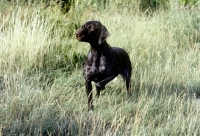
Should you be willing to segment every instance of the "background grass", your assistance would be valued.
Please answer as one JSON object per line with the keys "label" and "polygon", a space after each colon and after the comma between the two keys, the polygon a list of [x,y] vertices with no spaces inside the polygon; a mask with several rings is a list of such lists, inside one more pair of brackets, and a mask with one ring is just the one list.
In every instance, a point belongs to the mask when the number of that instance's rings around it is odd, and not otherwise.
{"label": "background grass", "polygon": [[[60,10],[60,6],[51,1],[47,7],[45,3],[27,4],[5,1],[1,1],[0,24],[0,118],[0,135],[102,135],[146,135],[200,135],[200,103],[199,99],[200,95],[200,60],[199,40],[200,28],[200,18],[198,6],[198,2],[194,2],[196,7],[191,8],[180,5],[176,2],[170,1],[168,8],[164,10],[161,8],[149,13],[140,11],[140,3],[137,1],[119,1],[111,0],[101,4],[97,1],[75,1],[68,12],[64,12]],[[126,97],[126,90],[121,78],[109,83],[104,91],[102,91],[99,99],[94,99],[95,111],[87,113],[87,101],[82,73],[82,64],[89,49],[88,43],[79,43],[74,36],[75,31],[84,23],[89,20],[100,20],[107,28],[111,35],[108,39],[108,43],[113,46],[121,47],[128,51],[131,59],[133,68],[132,79],[132,91],[133,95],[130,99]]]}

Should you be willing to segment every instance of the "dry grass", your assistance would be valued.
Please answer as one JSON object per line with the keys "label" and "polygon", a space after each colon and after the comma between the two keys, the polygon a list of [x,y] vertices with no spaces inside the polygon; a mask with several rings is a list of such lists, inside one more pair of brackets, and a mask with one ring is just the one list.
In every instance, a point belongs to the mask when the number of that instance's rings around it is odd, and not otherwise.
{"label": "dry grass", "polygon": [[[200,65],[199,60],[200,56],[199,45],[199,21],[200,17],[197,11],[191,11],[187,9],[181,9],[173,8],[166,11],[155,12],[151,17],[137,13],[131,13],[126,10],[119,13],[108,10],[94,12],[90,9],[85,9],[83,14],[69,12],[65,17],[55,9],[40,9],[20,7],[15,9],[11,9],[5,12],[1,12],[0,25],[0,108],[0,135],[105,135],[109,136],[114,135],[118,136],[127,135],[200,135],[200,108],[199,93]],[[122,47],[128,51],[133,65],[132,87],[133,95],[131,98],[127,98],[125,88],[120,77],[114,82],[110,82],[101,94],[100,98],[94,100],[95,112],[87,112],[86,96],[82,74],[82,70],[79,66],[80,62],[74,63],[81,60],[89,49],[89,45],[85,43],[78,43],[72,35],[75,26],[89,20],[100,20],[108,29],[111,35],[108,39],[108,43],[113,46]]]}

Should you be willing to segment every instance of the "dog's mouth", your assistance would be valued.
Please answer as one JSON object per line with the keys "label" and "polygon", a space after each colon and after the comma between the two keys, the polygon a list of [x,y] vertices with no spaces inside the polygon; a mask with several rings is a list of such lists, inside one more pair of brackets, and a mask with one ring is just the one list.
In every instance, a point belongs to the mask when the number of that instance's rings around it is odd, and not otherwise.
{"label": "dog's mouth", "polygon": [[76,39],[79,41],[83,41],[84,35],[76,34]]}

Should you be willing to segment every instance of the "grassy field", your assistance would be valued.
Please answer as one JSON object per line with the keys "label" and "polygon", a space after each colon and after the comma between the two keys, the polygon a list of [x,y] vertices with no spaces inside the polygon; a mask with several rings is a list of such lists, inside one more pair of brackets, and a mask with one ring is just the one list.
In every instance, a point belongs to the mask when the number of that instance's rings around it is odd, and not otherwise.
{"label": "grassy field", "polygon": [[[54,6],[46,7],[42,5],[35,6],[13,5],[8,2],[0,2],[1,9],[0,10],[0,136],[17,135],[50,135],[65,135],[74,136],[79,135],[84,136],[88,135],[95,136],[99,135],[112,136],[130,136],[169,135],[196,136],[200,135],[200,34],[200,16],[198,8],[188,8],[173,4],[166,10],[159,10],[149,15],[139,12],[137,4],[133,7],[123,5],[124,8],[120,8],[117,3],[113,4],[109,3],[105,9],[99,9],[95,3],[84,3],[80,4],[78,0],[74,8],[65,14],[59,10],[59,6]],[[132,79],[132,97],[128,98],[126,94],[126,90],[121,78],[119,77],[107,85],[105,90],[101,92],[100,98],[94,98],[95,111],[91,112],[87,112],[87,100],[82,73],[82,63],[90,47],[87,43],[80,43],[75,39],[74,34],[77,29],[88,20],[99,20],[106,26],[111,36],[108,39],[108,43],[113,46],[121,47],[128,51],[133,66]]]}

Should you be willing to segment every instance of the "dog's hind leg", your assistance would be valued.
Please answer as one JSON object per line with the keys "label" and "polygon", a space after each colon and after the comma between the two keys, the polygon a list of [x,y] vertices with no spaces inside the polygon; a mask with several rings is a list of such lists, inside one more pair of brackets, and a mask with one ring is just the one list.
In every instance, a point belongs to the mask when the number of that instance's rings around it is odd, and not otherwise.
{"label": "dog's hind leg", "polygon": [[127,93],[130,97],[131,95],[131,71],[127,70],[125,70],[121,75],[126,85]]}
{"label": "dog's hind leg", "polygon": [[130,76],[128,76],[128,78],[127,76],[125,80],[127,92],[130,97],[131,95],[131,87]]}

